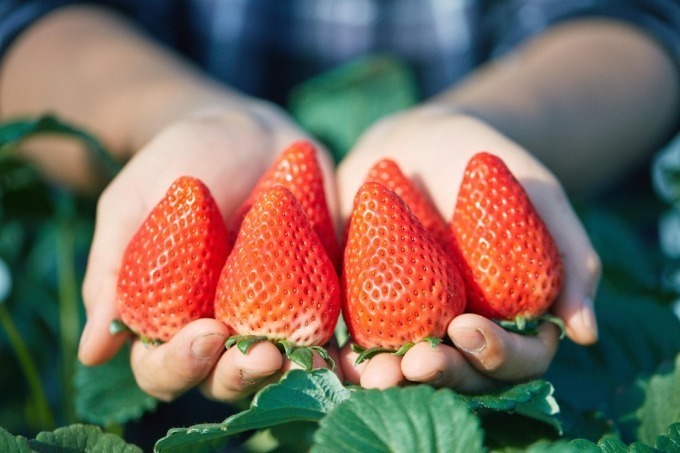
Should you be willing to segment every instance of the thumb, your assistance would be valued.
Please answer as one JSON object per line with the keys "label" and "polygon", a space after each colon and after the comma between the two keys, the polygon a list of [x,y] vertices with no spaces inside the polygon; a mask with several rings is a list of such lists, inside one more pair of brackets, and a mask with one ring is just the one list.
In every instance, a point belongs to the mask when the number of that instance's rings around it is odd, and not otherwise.
{"label": "thumb", "polygon": [[78,358],[84,364],[90,366],[106,362],[115,355],[129,337],[128,333],[111,334],[110,329],[111,322],[119,317],[116,305],[116,290],[119,267],[126,245],[142,221],[145,210],[140,197],[132,196],[124,197],[125,201],[121,203],[115,180],[102,195],[99,201],[94,234],[87,265],[82,290],[87,319],[79,344]]}

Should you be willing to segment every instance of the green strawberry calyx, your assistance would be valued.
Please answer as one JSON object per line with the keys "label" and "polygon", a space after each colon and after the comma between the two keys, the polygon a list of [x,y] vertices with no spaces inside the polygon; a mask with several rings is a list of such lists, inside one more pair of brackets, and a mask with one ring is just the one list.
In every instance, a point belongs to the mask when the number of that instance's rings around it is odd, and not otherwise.
{"label": "green strawberry calyx", "polygon": [[325,348],[321,346],[296,346],[286,340],[277,340],[271,339],[265,336],[249,335],[236,335],[227,339],[225,346],[228,349],[235,346],[245,355],[253,344],[264,341],[269,341],[277,347],[288,359],[302,367],[306,371],[311,372],[313,368],[313,352],[318,353],[328,365],[331,370],[335,370],[336,364]]}
{"label": "green strawberry calyx", "polygon": [[539,325],[543,322],[547,322],[555,324],[560,330],[560,339],[564,338],[566,334],[566,327],[563,320],[556,316],[548,314],[544,314],[539,317],[534,319],[528,319],[521,315],[516,316],[513,320],[502,320],[494,319],[493,321],[495,322],[506,330],[523,335],[532,336],[537,335]]}
{"label": "green strawberry calyx", "polygon": [[[403,345],[397,350],[387,348],[379,347],[365,348],[356,344],[351,344],[352,351],[359,354],[355,362],[356,365],[370,359],[378,354],[385,353],[390,353],[397,356],[404,356],[417,342],[408,342]],[[442,341],[442,339],[429,336],[420,341],[429,343],[434,350]]]}
{"label": "green strawberry calyx", "polygon": [[133,335],[138,336],[140,341],[147,346],[155,346],[159,345],[163,343],[163,341],[145,336],[139,334],[133,330],[120,319],[113,319],[109,325],[109,331],[111,335],[115,335],[119,333],[129,333]]}

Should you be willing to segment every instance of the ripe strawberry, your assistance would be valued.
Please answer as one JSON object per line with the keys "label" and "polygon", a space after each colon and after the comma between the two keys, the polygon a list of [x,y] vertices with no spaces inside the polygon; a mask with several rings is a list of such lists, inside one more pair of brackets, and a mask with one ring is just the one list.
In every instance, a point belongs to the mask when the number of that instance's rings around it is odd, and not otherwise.
{"label": "ripe strawberry", "polygon": [[558,250],[548,230],[522,187],[500,158],[488,153],[479,153],[469,161],[464,174],[451,224],[456,246],[455,259],[465,280],[468,305],[468,311],[493,319],[517,321],[520,328],[523,320],[535,319],[544,313],[559,293],[563,279],[562,266]]}
{"label": "ripe strawberry", "polygon": [[243,204],[235,216],[231,231],[237,232],[245,215],[261,193],[277,185],[281,185],[291,191],[294,197],[298,200],[307,216],[312,227],[317,234],[335,267],[339,268],[342,253],[330,215],[325,194],[323,176],[316,154],[314,145],[306,141],[298,141],[293,143],[280,154],[275,161],[260,179],[248,198]]}
{"label": "ripe strawberry", "polygon": [[150,341],[168,341],[175,333],[189,322],[199,318],[213,317],[213,303],[215,290],[221,269],[231,249],[226,229],[218,208],[207,187],[199,179],[185,176],[175,180],[163,198],[153,209],[129,243],[124,253],[117,283],[117,307],[123,323],[137,334]]}
{"label": "ripe strawberry", "polygon": [[450,255],[452,251],[452,239],[448,223],[422,191],[415,185],[413,181],[404,175],[397,163],[390,159],[381,159],[371,168],[365,182],[379,182],[397,194],[405,203],[423,225],[434,237],[440,244],[446,253]]}
{"label": "ripe strawberry", "polygon": [[[248,341],[271,340],[284,346],[290,358],[296,361],[291,354],[301,347],[309,347],[323,354],[318,347],[327,343],[333,334],[340,313],[340,290],[338,276],[319,238],[310,225],[301,205],[288,189],[277,186],[261,193],[246,215],[234,246],[234,251],[229,257],[222,271],[215,299],[215,315],[235,333],[246,341],[243,351],[250,347]],[[300,363],[306,368],[311,368],[311,353],[309,353],[310,363]]]}
{"label": "ripe strawberry", "polygon": [[406,351],[403,347],[430,337],[443,338],[450,321],[464,310],[465,303],[463,282],[456,268],[437,242],[396,194],[379,183],[367,182],[360,188],[355,198],[349,228],[342,275],[343,295],[343,316],[353,341],[361,347]]}

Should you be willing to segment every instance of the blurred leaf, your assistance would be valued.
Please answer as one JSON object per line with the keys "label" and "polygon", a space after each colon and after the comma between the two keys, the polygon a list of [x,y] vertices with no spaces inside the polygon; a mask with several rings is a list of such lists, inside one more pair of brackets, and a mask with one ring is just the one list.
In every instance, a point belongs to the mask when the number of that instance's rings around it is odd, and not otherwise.
{"label": "blurred leaf", "polygon": [[483,433],[479,426],[479,419],[472,414],[465,403],[459,399],[455,393],[447,389],[435,391],[432,387],[424,385],[402,388],[392,388],[385,390],[366,390],[356,392],[347,400],[338,405],[328,416],[321,420],[319,429],[316,433],[313,452],[340,452],[344,453],[361,452],[458,452],[473,453],[482,451]]}
{"label": "blurred leaf", "polygon": [[604,452],[611,453],[628,453],[629,451],[628,447],[619,439],[614,437],[607,437],[599,442],[595,443],[582,439],[572,440],[569,445],[571,451],[575,452],[594,453]]}
{"label": "blurred leaf", "polygon": [[659,263],[658,259],[660,255],[653,252],[650,248],[640,237],[639,232],[633,229],[631,225],[616,215],[603,209],[588,209],[582,215],[582,220],[595,249],[598,253],[603,264],[604,278],[610,282],[620,291],[631,289],[637,291],[647,291],[658,286]]}
{"label": "blurred leaf", "polygon": [[105,364],[93,367],[87,367],[78,363],[75,378],[75,404],[77,415],[82,419],[90,423],[106,426],[121,424],[140,417],[146,412],[156,408],[158,401],[141,390],[136,383],[130,367],[129,358],[129,346],[126,346],[111,360]]}
{"label": "blurred leaf", "polygon": [[119,436],[109,433],[105,433],[99,427],[79,424],[74,424],[63,428],[59,428],[52,432],[42,432],[38,434],[35,440],[29,441],[30,446],[39,453],[76,452],[106,452],[129,453],[141,453],[142,451],[139,447],[127,443]]}
{"label": "blurred leaf", "polygon": [[33,452],[29,445],[28,439],[22,436],[15,436],[4,429],[5,428],[0,427],[0,451],[4,452],[13,453],[29,453]]}
{"label": "blurred leaf", "polygon": [[659,436],[656,438],[655,445],[656,449],[663,452],[680,452],[680,422],[674,423],[668,427],[667,433]]}
{"label": "blurred leaf", "polygon": [[525,383],[518,384],[498,392],[478,395],[458,395],[462,400],[466,401],[471,410],[485,409],[493,411],[515,413],[544,422],[553,427],[560,434],[562,430],[557,416],[559,412],[559,407],[553,395],[554,389],[551,383],[544,380],[536,380]]}
{"label": "blurred leaf", "polygon": [[300,370],[292,370],[285,375],[279,383],[270,385],[259,391],[254,398],[249,409],[234,415],[219,424],[204,424],[170,430],[167,436],[157,442],[155,447],[158,452],[208,452],[225,444],[228,437],[245,431],[267,428],[281,424],[293,422],[308,421],[316,422],[322,418],[340,402],[348,398],[351,391],[345,388],[334,373],[326,369],[319,369],[311,372]]}
{"label": "blurred leaf", "polygon": [[518,448],[511,447],[495,448],[490,449],[491,452],[496,453],[563,453],[572,451],[569,442],[565,440],[559,440],[554,442],[545,440],[540,440],[540,441]]}
{"label": "blurred leaf", "polygon": [[578,439],[570,441],[568,451],[579,453],[579,452],[596,453],[602,452],[609,453],[676,453],[680,451],[680,423],[675,423],[668,428],[667,434],[658,436],[653,447],[642,442],[634,442],[628,446],[618,438],[614,436],[605,437],[596,444],[584,439]]}
{"label": "blurred leaf", "polygon": [[560,406],[567,405],[578,411],[593,411],[606,407],[616,389],[630,384],[642,373],[652,373],[664,360],[672,360],[680,349],[680,320],[673,315],[669,307],[658,303],[652,299],[631,293],[618,291],[605,281],[601,286],[596,305],[596,309],[600,333],[598,342],[594,346],[585,347],[563,340],[553,363],[544,377],[555,386],[557,400]]}
{"label": "blurred leaf", "polygon": [[404,109],[414,105],[418,98],[417,90],[413,76],[407,66],[397,59],[384,55],[377,55],[358,60],[316,77],[298,86],[291,92],[288,108],[295,119],[306,129],[329,147],[336,161],[340,161],[353,145],[360,134],[377,120],[387,115]]}
{"label": "blurred leaf", "polygon": [[64,122],[52,115],[45,115],[37,118],[20,119],[6,122],[0,125],[0,158],[12,154],[14,148],[22,141],[34,136],[45,134],[58,134],[76,138],[82,141],[95,156],[99,158],[102,163],[112,176],[120,170],[121,166],[116,160],[112,158],[101,142],[95,137],[83,129],[74,125]]}
{"label": "blurred leaf", "polygon": [[618,393],[614,399],[614,410],[618,416],[623,438],[628,441],[640,440],[649,444],[653,443],[657,436],[666,433],[668,428],[671,423],[680,421],[680,352],[674,361],[665,363],[652,375],[639,378],[632,386]]}
{"label": "blurred leaf", "polygon": [[672,204],[680,204],[680,133],[655,156],[652,168],[652,174],[654,187],[658,195],[666,201]]}

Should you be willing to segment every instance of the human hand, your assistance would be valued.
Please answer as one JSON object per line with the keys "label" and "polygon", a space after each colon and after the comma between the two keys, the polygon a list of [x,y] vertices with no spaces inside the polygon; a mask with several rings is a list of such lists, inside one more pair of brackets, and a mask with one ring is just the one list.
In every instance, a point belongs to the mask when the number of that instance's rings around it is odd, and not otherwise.
{"label": "human hand", "polygon": [[[501,157],[524,187],[554,238],[563,261],[565,280],[564,288],[552,308],[552,312],[564,320],[568,336],[578,344],[590,344],[597,340],[597,332],[592,301],[599,281],[600,269],[599,259],[592,247],[561,186],[551,172],[517,144],[477,119],[454,113],[442,106],[430,105],[384,119],[364,134],[350,154],[341,164],[337,174],[342,216],[346,219],[351,212],[354,195],[373,164],[385,156],[396,161],[404,172],[423,188],[447,220],[451,218],[464,168],[471,157],[479,151],[488,151]],[[490,388],[498,381],[520,381],[541,375],[548,368],[557,348],[559,333],[555,326],[547,324],[540,325],[538,335],[530,337],[507,332],[490,320],[474,314],[462,314],[449,323],[448,334],[456,348],[440,344],[435,350],[427,344],[417,344],[402,357],[381,353],[367,362],[355,367],[356,354],[346,347],[341,352],[341,362],[346,378],[365,387],[387,387],[407,382],[427,382],[437,386],[450,386],[459,390],[475,392]]]}
{"label": "human hand", "polygon": [[[210,190],[224,218],[228,219],[246,198],[256,181],[279,152],[292,142],[305,137],[283,114],[268,104],[255,103],[247,109],[212,109],[191,114],[169,124],[137,153],[108,187],[99,200],[95,232],[83,288],[83,294],[88,320],[80,343],[79,358],[86,365],[100,364],[111,358],[130,337],[125,334],[110,335],[109,324],[118,317],[115,305],[117,277],[122,255],[130,239],[173,181],[181,175],[192,175],[202,180]],[[201,319],[188,324],[168,342],[156,347],[148,347],[135,339],[132,344],[131,365],[138,383],[145,392],[164,400],[171,400],[197,384],[209,398],[232,401],[246,395],[292,366],[272,344],[258,343],[245,355],[235,348],[225,352],[224,343],[230,332],[225,325],[213,319]],[[329,195],[333,183],[330,159],[321,151],[319,157],[323,167]],[[332,212],[335,205],[334,198],[330,195],[328,199]],[[318,356],[315,365],[322,366],[323,362]]]}

